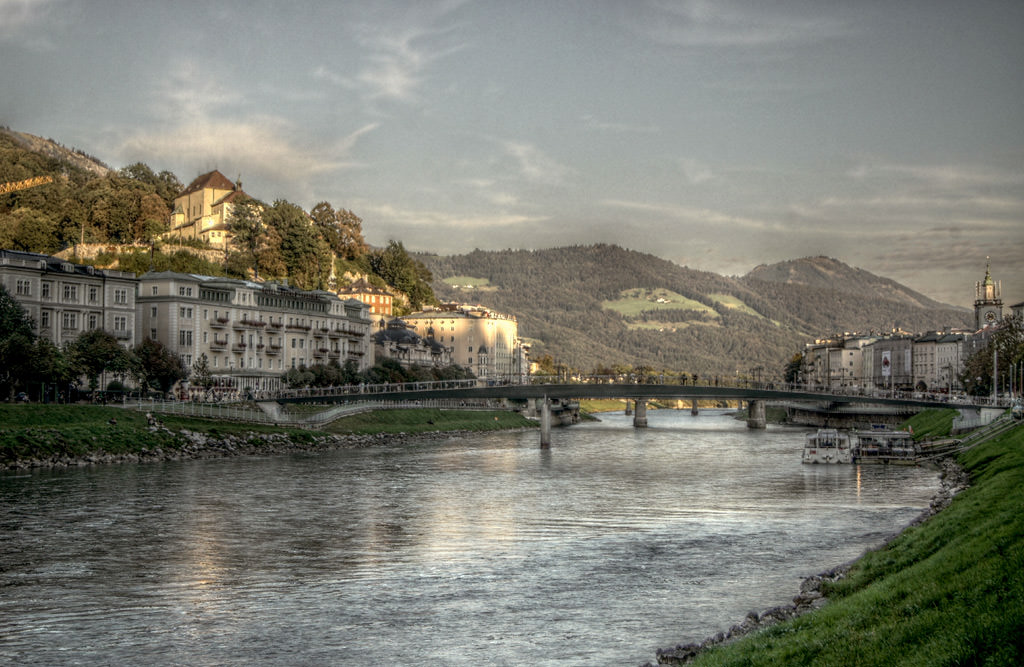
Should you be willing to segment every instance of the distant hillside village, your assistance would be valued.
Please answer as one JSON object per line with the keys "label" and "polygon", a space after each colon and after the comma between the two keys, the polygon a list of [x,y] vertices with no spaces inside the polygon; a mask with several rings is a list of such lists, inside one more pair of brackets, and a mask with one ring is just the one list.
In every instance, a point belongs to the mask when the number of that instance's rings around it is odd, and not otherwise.
{"label": "distant hillside village", "polygon": [[[793,365],[791,380],[811,387],[848,390],[891,390],[901,392],[925,392],[954,394],[965,392],[978,393],[973,385],[984,382],[985,386],[994,386],[990,378],[965,372],[968,361],[985,348],[1005,325],[1024,322],[1024,302],[1011,305],[1008,313],[1004,313],[1000,282],[993,280],[990,269],[986,266],[985,278],[975,285],[974,329],[936,331],[920,334],[898,331],[881,334],[846,333],[810,342]],[[1024,384],[1024,369],[1017,368],[1008,376],[1012,384],[1001,391],[1020,390]]]}

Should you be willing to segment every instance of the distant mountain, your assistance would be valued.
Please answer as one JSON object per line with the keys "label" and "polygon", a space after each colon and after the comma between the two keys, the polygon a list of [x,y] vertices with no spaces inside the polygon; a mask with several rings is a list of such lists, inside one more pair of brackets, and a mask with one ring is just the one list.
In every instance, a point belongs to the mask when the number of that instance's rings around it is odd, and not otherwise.
{"label": "distant mountain", "polygon": [[517,316],[521,335],[533,342],[533,357],[547,354],[584,371],[617,365],[648,366],[710,376],[743,373],[757,366],[776,372],[811,339],[843,331],[922,331],[969,324],[969,312],[936,302],[892,281],[828,258],[812,258],[759,267],[739,279],[683,267],[653,256],[612,245],[592,245],[539,250],[476,251],[459,256],[416,255],[434,273],[433,287],[439,298],[484,305]]}
{"label": "distant mountain", "polygon": [[851,267],[833,258],[818,256],[785,261],[770,265],[761,265],[753,269],[744,277],[746,281],[774,282],[851,293],[863,298],[874,297],[927,309],[941,309],[951,307],[940,303],[889,279],[880,277],[861,269]]}

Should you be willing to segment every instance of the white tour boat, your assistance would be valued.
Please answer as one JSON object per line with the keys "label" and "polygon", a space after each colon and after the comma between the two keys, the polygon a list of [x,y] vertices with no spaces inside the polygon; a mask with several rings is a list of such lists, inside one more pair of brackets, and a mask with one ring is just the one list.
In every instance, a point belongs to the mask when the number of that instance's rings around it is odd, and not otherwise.
{"label": "white tour boat", "polygon": [[813,433],[808,433],[802,457],[802,463],[822,463],[827,464],[852,462],[852,454],[849,434],[835,429],[820,429]]}

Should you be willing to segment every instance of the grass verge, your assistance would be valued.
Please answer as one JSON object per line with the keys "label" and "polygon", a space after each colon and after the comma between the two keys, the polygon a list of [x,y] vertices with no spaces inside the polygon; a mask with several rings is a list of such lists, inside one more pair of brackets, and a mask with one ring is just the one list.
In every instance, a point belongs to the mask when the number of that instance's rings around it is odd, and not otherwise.
{"label": "grass verge", "polygon": [[882,549],[868,553],[857,562],[846,577],[825,587],[831,602],[826,607],[701,654],[693,665],[849,665],[872,666],[905,665],[1024,665],[1024,426],[1020,426],[959,456],[960,462],[971,476],[971,486],[956,497],[950,506],[924,523],[909,528]]}

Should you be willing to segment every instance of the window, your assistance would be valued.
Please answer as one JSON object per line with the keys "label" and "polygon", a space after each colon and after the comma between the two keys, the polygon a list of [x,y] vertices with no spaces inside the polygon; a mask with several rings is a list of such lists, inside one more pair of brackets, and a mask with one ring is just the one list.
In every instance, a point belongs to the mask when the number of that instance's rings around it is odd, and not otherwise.
{"label": "window", "polygon": [[117,332],[127,332],[127,316],[114,316],[114,330]]}
{"label": "window", "polygon": [[44,299],[49,299],[51,295],[50,290],[51,285],[47,282],[41,283],[41,297]]}
{"label": "window", "polygon": [[16,283],[16,294],[18,295],[31,296],[31,281],[27,279],[18,279]]}
{"label": "window", "polygon": [[202,316],[204,321],[209,319],[208,316],[208,311],[207,309],[203,309],[203,314]]}
{"label": "window", "polygon": [[77,302],[77,286],[75,285],[65,284],[63,287],[63,295],[64,301],[69,302]]}
{"label": "window", "polygon": [[206,344],[208,343],[208,333],[207,331],[203,331],[203,337],[202,335],[203,341],[203,343]]}
{"label": "window", "polygon": [[90,286],[88,289],[88,303],[96,303],[98,300],[98,288],[94,286]]}
{"label": "window", "polygon": [[192,346],[192,330],[179,330],[179,346]]}
{"label": "window", "polygon": [[151,317],[155,319],[158,315],[158,307],[156,306],[152,306],[151,309]]}
{"label": "window", "polygon": [[114,290],[114,303],[123,305],[128,303],[128,290],[125,288],[118,288]]}
{"label": "window", "polygon": [[62,328],[72,330],[77,329],[77,314],[72,312],[63,312],[62,315]]}
{"label": "window", "polygon": [[98,316],[95,314],[89,314],[88,319],[88,329],[96,329],[98,325]]}
{"label": "window", "polygon": [[41,328],[49,328],[50,324],[50,311],[42,311],[40,314],[40,324]]}
{"label": "window", "polygon": [[157,341],[157,329],[154,328],[150,330],[150,339],[155,341],[156,339]]}
{"label": "window", "polygon": [[152,289],[152,295],[158,295],[158,286],[153,286]]}

